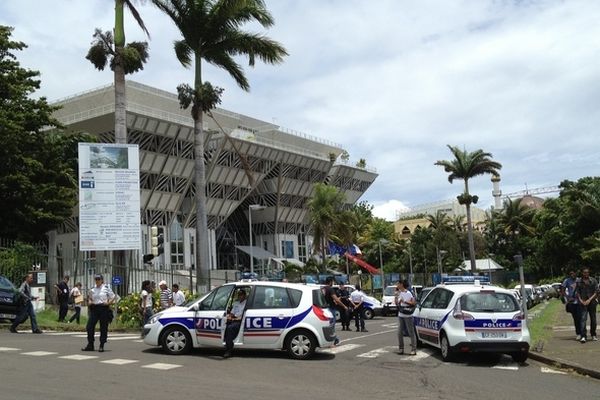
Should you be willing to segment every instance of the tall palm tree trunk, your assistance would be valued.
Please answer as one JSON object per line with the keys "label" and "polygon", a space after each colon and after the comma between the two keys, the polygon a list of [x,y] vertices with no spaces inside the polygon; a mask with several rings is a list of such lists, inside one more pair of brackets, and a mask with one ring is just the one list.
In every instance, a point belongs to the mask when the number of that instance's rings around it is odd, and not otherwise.
{"label": "tall palm tree trunk", "polygon": [[115,96],[115,143],[119,144],[123,144],[127,143],[126,114],[125,72],[122,57],[122,51],[125,45],[124,22],[124,4],[123,0],[115,0],[115,20],[114,41],[115,47],[114,74]]}
{"label": "tall palm tree trunk", "polygon": [[[203,113],[201,104],[194,104],[192,111],[194,120],[194,162],[195,180],[196,224],[196,273],[198,290],[202,289],[207,291],[210,266],[209,261],[208,229],[206,203],[206,182],[204,156],[204,146]],[[195,89],[198,94],[202,84],[201,75],[201,60],[200,56],[196,55],[195,60]]]}
{"label": "tall palm tree trunk", "polygon": [[471,211],[471,201],[469,197],[468,179],[465,179],[465,194],[467,195],[468,199],[465,205],[466,207],[467,227],[468,239],[470,262],[471,268],[471,272],[474,276],[476,273],[476,269],[475,252],[474,243],[472,222]]}

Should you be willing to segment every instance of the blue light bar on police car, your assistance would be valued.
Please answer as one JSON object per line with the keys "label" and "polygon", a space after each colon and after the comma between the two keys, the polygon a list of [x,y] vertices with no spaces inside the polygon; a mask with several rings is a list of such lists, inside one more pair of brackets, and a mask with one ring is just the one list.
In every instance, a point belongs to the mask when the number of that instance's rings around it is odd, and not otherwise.
{"label": "blue light bar on police car", "polygon": [[482,284],[486,283],[487,284],[491,283],[488,276],[471,276],[473,275],[465,276],[459,276],[447,275],[442,277],[442,283],[448,284],[452,284],[452,283],[456,284],[460,283],[471,284],[478,280]]}

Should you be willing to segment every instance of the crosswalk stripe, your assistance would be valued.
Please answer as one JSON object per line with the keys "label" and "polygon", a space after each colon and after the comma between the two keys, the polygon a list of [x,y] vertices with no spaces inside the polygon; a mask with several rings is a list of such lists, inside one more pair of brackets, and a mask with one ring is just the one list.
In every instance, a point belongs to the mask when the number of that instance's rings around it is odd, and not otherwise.
{"label": "crosswalk stripe", "polygon": [[4,347],[0,347],[0,351],[18,351],[22,349],[16,348]]}
{"label": "crosswalk stripe", "polygon": [[104,360],[100,362],[103,363],[115,365],[124,365],[138,362],[138,360],[125,359],[121,359],[117,358],[117,359]]}
{"label": "crosswalk stripe", "polygon": [[150,364],[141,366],[141,368],[155,369],[162,370],[168,370],[176,368],[182,367],[182,365],[171,364],[165,363],[153,363],[155,364]]}
{"label": "crosswalk stripe", "polygon": [[321,353],[336,354],[337,354],[352,350],[358,348],[366,346],[362,344],[343,344],[345,345],[340,345],[332,348],[326,349],[321,349],[317,350]]}
{"label": "crosswalk stripe", "polygon": [[388,353],[390,351],[386,348],[378,348],[365,353],[359,354],[358,353],[357,357],[366,358],[375,358],[383,354]]}
{"label": "crosswalk stripe", "polygon": [[518,365],[517,365],[514,363],[507,362],[503,362],[501,363],[500,363],[491,367],[492,368],[496,369],[509,370],[515,370],[515,371],[519,369]]}
{"label": "crosswalk stripe", "polygon": [[80,361],[84,360],[95,359],[99,357],[97,356],[74,354],[74,355],[61,356],[57,358],[72,360]]}
{"label": "crosswalk stripe", "polygon": [[23,355],[36,356],[40,356],[55,355],[59,353],[55,352],[39,351],[38,351],[32,351],[34,352],[30,352],[20,353]]}

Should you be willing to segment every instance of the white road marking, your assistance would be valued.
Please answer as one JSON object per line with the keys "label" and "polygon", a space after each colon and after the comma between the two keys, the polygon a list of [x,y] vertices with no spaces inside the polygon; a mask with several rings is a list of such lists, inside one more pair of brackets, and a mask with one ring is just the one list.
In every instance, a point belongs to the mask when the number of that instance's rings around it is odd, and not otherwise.
{"label": "white road marking", "polygon": [[18,351],[22,349],[16,348],[4,347],[0,347],[0,351]]}
{"label": "white road marking", "polygon": [[182,367],[182,365],[169,364],[165,363],[153,363],[155,364],[144,365],[140,368],[156,369],[161,370],[168,370],[176,368]]}
{"label": "white road marking", "polygon": [[355,336],[351,338],[341,340],[340,343],[345,342],[362,339],[367,337],[376,336],[389,333],[392,332],[397,332],[397,330],[393,329],[389,330],[387,330],[379,332],[366,334],[357,332],[356,333],[357,336]]}
{"label": "white road marking", "polygon": [[[110,333],[108,336],[108,340],[121,340],[121,338],[132,339],[132,338],[136,339],[141,338],[139,334],[134,336],[133,337],[131,333]],[[87,334],[85,333],[78,333],[73,335],[73,337],[82,338],[87,338]],[[99,332],[95,332],[95,337],[99,337],[100,336]]]}
{"label": "white road marking", "polygon": [[108,339],[109,343],[110,341],[127,340],[138,339],[141,337],[138,335],[134,336],[125,336],[119,337],[109,336]]}
{"label": "white road marking", "polygon": [[418,361],[428,357],[433,353],[429,350],[417,350],[417,354],[415,355],[411,355],[406,353],[406,348],[405,351],[404,355],[400,356],[402,361]]}
{"label": "white road marking", "polygon": [[339,345],[335,347],[327,349],[319,349],[318,352],[323,353],[333,354],[337,354],[352,350],[358,348],[365,346],[366,345],[358,344],[347,344],[343,345]]}
{"label": "white road marking", "polygon": [[491,368],[498,369],[507,370],[511,370],[515,371],[519,369],[518,365],[517,365],[514,363],[504,361],[506,362],[502,362],[496,365],[491,367]]}
{"label": "white road marking", "polygon": [[115,365],[124,365],[138,362],[138,360],[125,359],[121,359],[117,358],[117,359],[104,360],[100,362],[103,363]]}
{"label": "white road marking", "polygon": [[39,351],[33,351],[35,352],[30,352],[20,353],[23,355],[36,356],[40,356],[55,355],[59,353],[55,352]]}
{"label": "white road marking", "polygon": [[356,357],[367,358],[376,358],[381,355],[389,352],[390,351],[386,348],[379,348],[368,352],[357,355]]}
{"label": "white road marking", "polygon": [[57,358],[72,360],[80,361],[83,360],[95,359],[99,357],[98,356],[84,355],[79,354],[75,354],[73,355],[61,356]]}
{"label": "white road marking", "polygon": [[137,340],[133,340],[133,342],[140,343],[144,343],[144,340],[143,339],[139,339]]}
{"label": "white road marking", "polygon": [[565,374],[568,374],[564,371],[557,370],[545,367],[541,367],[541,372],[544,373],[561,374],[567,375]]}
{"label": "white road marking", "polygon": [[398,323],[393,323],[391,324],[384,324],[380,325],[383,327],[390,328],[398,328]]}

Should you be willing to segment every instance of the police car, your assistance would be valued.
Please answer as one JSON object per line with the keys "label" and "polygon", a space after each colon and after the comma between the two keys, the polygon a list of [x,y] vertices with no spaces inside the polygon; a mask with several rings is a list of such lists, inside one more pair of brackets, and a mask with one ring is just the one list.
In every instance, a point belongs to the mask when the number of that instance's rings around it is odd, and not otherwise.
{"label": "police car", "polygon": [[293,359],[305,359],[311,357],[317,347],[330,347],[335,339],[335,321],[319,288],[290,283],[253,281],[229,283],[216,288],[202,297],[183,306],[169,308],[154,315],[144,327],[143,334],[145,343],[154,346],[161,346],[166,353],[176,355],[188,353],[194,348],[206,346],[223,347],[227,310],[231,308],[236,292],[243,289],[247,294],[246,306],[242,319],[240,331],[234,343],[236,348],[271,349],[284,349]]}
{"label": "police car", "polygon": [[418,305],[413,315],[418,341],[440,348],[443,361],[449,361],[459,353],[484,352],[507,353],[517,362],[524,362],[527,358],[530,345],[530,336],[524,315],[517,300],[511,291],[499,287],[483,284],[474,278],[473,283],[441,284],[434,287]]}
{"label": "police car", "polygon": [[[383,315],[383,304],[379,300],[374,297],[365,294],[363,304],[363,319],[373,319],[375,315]],[[355,286],[350,284],[346,284],[344,285],[349,294],[356,290]],[[340,315],[339,310],[336,309],[336,320],[340,320]],[[333,288],[337,291],[340,287],[337,285],[333,285]]]}

